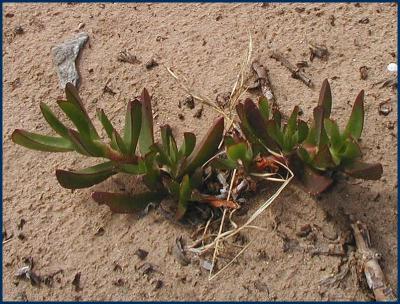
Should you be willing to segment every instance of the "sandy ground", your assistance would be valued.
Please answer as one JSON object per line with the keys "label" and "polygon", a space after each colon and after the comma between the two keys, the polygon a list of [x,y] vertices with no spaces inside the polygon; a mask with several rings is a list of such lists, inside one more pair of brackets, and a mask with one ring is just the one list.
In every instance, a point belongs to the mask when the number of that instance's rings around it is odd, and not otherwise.
{"label": "sandy ground", "polygon": [[[8,4],[3,7],[3,227],[13,239],[3,246],[3,300],[349,300],[368,300],[370,295],[357,284],[356,274],[352,271],[338,285],[328,288],[319,287],[319,281],[337,272],[350,256],[344,258],[320,255],[313,256],[299,245],[307,241],[295,235],[303,225],[310,224],[316,227],[317,242],[327,242],[327,235],[341,234],[349,229],[346,213],[369,224],[373,244],[382,254],[382,266],[390,284],[397,291],[397,96],[393,90],[372,85],[390,76],[386,68],[389,63],[397,61],[397,6],[393,4],[254,4]],[[237,75],[242,56],[248,46],[248,32],[253,36],[253,57],[268,67],[278,102],[287,114],[297,103],[304,110],[304,117],[309,117],[317,100],[322,79],[329,78],[334,96],[334,115],[343,127],[356,95],[363,88],[366,92],[366,125],[362,142],[366,160],[382,162],[385,175],[378,181],[341,180],[332,191],[315,200],[293,186],[286,189],[270,210],[261,216],[256,224],[266,228],[267,232],[247,231],[244,236],[254,242],[226,272],[209,283],[206,271],[199,266],[199,261],[193,257],[190,265],[182,267],[171,254],[171,248],[178,235],[189,241],[193,230],[181,228],[166,220],[156,211],[141,219],[133,215],[112,215],[107,207],[97,205],[89,196],[94,188],[118,191],[122,188],[134,190],[135,178],[119,175],[90,189],[71,192],[59,186],[54,175],[55,168],[80,168],[95,163],[76,154],[46,154],[28,150],[11,143],[10,136],[15,127],[50,134],[50,129],[40,114],[39,102],[44,101],[54,109],[56,98],[63,96],[51,55],[51,47],[76,35],[79,23],[85,23],[81,31],[89,33],[90,41],[83,50],[78,65],[82,81],[79,90],[91,116],[95,116],[95,108],[102,107],[121,127],[127,101],[146,87],[154,96],[157,125],[170,122],[179,138],[185,130],[203,135],[216,114],[206,107],[200,120],[192,116],[197,109],[178,108],[178,103],[187,96],[168,73],[163,65],[172,67],[184,73],[196,89],[214,100],[217,94],[230,91]],[[308,42],[326,45],[330,53],[328,61],[315,59],[306,70],[317,86],[312,90],[291,77],[287,70],[269,56],[273,49],[281,50],[292,63],[309,59]],[[25,257],[33,257],[37,274],[46,275],[62,269],[54,278],[53,286],[34,287],[27,281],[19,281],[14,278],[15,271],[23,266]],[[142,63],[133,64],[117,62],[118,52],[126,49],[136,55]],[[394,110],[387,116],[378,115],[378,104],[389,99]],[[143,65],[151,58],[155,58],[160,65],[149,71]],[[142,263],[150,263],[157,271],[143,275]],[[150,252],[145,260],[140,260],[134,253],[139,248]],[[77,272],[81,273],[80,290],[76,291],[72,283]],[[269,190],[252,201],[253,209],[269,195]],[[361,81],[359,70],[363,66],[368,66],[368,78]],[[102,93],[106,82],[116,94]],[[293,246],[286,247],[281,233],[286,234]],[[16,26],[22,26],[23,34],[16,34]],[[23,218],[27,222],[21,229],[17,227]],[[178,113],[183,113],[185,120],[178,119]],[[99,228],[104,229],[104,234],[97,235]],[[274,223],[280,223],[275,231]]]}

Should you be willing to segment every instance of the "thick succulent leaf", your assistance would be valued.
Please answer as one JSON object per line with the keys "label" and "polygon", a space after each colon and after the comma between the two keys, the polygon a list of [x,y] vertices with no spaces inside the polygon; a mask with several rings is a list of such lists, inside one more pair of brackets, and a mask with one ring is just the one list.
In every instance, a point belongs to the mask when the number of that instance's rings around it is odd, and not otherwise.
{"label": "thick succulent leaf", "polygon": [[224,119],[224,117],[217,118],[202,140],[195,148],[190,156],[186,159],[185,163],[182,167],[181,176],[188,173],[189,174],[199,167],[200,167],[207,161],[215,154],[222,139],[223,134],[224,130]]}
{"label": "thick succulent leaf", "polygon": [[298,120],[298,133],[297,142],[300,143],[301,143],[307,138],[309,130],[308,126],[306,122],[302,120]]}
{"label": "thick succulent leaf", "polygon": [[118,151],[125,155],[128,155],[128,149],[126,146],[124,141],[118,132],[114,129],[112,133],[112,140],[113,146],[116,146]]}
{"label": "thick succulent leaf", "polygon": [[73,151],[74,149],[73,145],[68,139],[59,137],[47,136],[37,134],[22,130],[18,129],[12,133],[11,138],[13,142],[20,145],[30,149],[49,152],[64,152]]}
{"label": "thick succulent leaf", "polygon": [[176,142],[174,137],[172,135],[170,138],[169,150],[170,148],[169,154],[171,158],[172,163],[175,164],[178,160],[178,150]]}
{"label": "thick succulent leaf", "polygon": [[286,133],[290,139],[296,131],[296,127],[297,117],[299,111],[299,107],[297,106],[295,106],[288,121],[285,134]]}
{"label": "thick succulent leaf", "polygon": [[313,113],[314,117],[315,135],[315,141],[317,146],[320,147],[326,143],[323,138],[324,134],[324,127],[323,123],[324,115],[324,111],[322,106],[318,106],[314,108]]}
{"label": "thick succulent leaf", "polygon": [[151,98],[146,88],[144,88],[140,97],[140,101],[142,106],[142,118],[141,129],[139,139],[139,146],[140,152],[142,156],[146,155],[150,150],[151,145],[154,143],[153,122],[153,117],[151,103]]}
{"label": "thick succulent leaf", "polygon": [[276,123],[275,120],[269,120],[267,123],[267,131],[269,136],[282,148],[284,144],[284,141],[283,134],[280,128]]}
{"label": "thick succulent leaf", "polygon": [[162,165],[166,165],[171,166],[171,160],[168,153],[167,153],[162,145],[158,143],[156,143],[151,146],[151,151],[157,154],[157,158],[159,162]]}
{"label": "thick succulent leaf", "polygon": [[308,154],[307,150],[300,146],[297,150],[297,154],[302,161],[306,163],[310,163],[311,161],[311,157],[309,153]]}
{"label": "thick succulent leaf", "polygon": [[170,178],[164,178],[163,181],[165,187],[168,191],[169,194],[177,201],[179,201],[180,185],[178,182]]}
{"label": "thick succulent leaf", "polygon": [[93,139],[97,139],[100,137],[99,136],[92,122],[85,109],[82,101],[80,97],[79,96],[78,92],[74,85],[70,83],[67,83],[65,89],[66,97],[68,101],[69,102],[75,105],[84,116],[89,127],[90,131],[90,135]]}
{"label": "thick succulent leaf", "polygon": [[69,118],[77,128],[79,132],[80,133],[84,136],[88,138],[92,137],[91,136],[90,131],[90,127],[87,120],[86,116],[80,110],[76,105],[68,101],[60,100],[57,101],[57,102],[59,106],[63,111]]}
{"label": "thick succulent leaf", "polygon": [[112,135],[114,128],[111,122],[106,115],[103,109],[97,109],[97,116],[102,125],[106,132],[109,138],[112,139]]}
{"label": "thick succulent leaf", "polygon": [[79,133],[74,130],[70,129],[68,129],[68,134],[77,152],[78,152],[84,155],[98,157],[105,157],[106,155],[106,150],[104,145],[103,147],[103,145],[83,136]]}
{"label": "thick succulent leaf", "polygon": [[380,179],[383,173],[383,169],[382,165],[378,163],[372,164],[365,163],[360,161],[355,161],[345,167],[344,170],[345,173],[353,177],[358,178],[369,180],[376,180]]}
{"label": "thick succulent leaf", "polygon": [[228,146],[227,149],[227,154],[230,159],[236,161],[240,159],[240,160],[244,160],[246,159],[247,145],[243,142]]}
{"label": "thick succulent leaf", "polygon": [[138,164],[117,164],[117,167],[120,172],[122,172],[135,175],[141,175],[146,173],[146,167],[144,162],[140,160],[139,160]]}
{"label": "thick succulent leaf", "polygon": [[161,138],[162,144],[165,150],[169,153],[169,150],[170,138],[172,135],[172,131],[171,127],[167,124],[166,125],[162,125],[160,128]]}
{"label": "thick succulent leaf", "polygon": [[190,185],[192,189],[195,189],[201,186],[203,178],[203,169],[199,167],[194,172],[190,177]]}
{"label": "thick succulent leaf", "polygon": [[160,190],[160,186],[161,180],[160,170],[155,161],[156,157],[156,153],[153,152],[147,153],[144,158],[144,163],[146,168],[146,172],[143,178],[143,180],[147,187],[152,190]]}
{"label": "thick succulent leaf", "polygon": [[327,79],[326,78],[323,82],[320,92],[320,94],[318,104],[320,107],[321,105],[324,110],[323,112],[324,118],[329,118],[331,113],[332,103],[332,98],[331,89],[329,83]]}
{"label": "thick succulent leaf", "polygon": [[40,108],[43,115],[48,124],[52,127],[53,130],[61,136],[67,138],[68,136],[68,129],[55,115],[51,110],[45,103],[41,102],[40,104]]}
{"label": "thick succulent leaf", "polygon": [[280,129],[281,129],[282,123],[282,113],[278,110],[280,109],[275,108],[274,107],[272,112],[273,114],[273,119],[278,127]]}
{"label": "thick succulent leaf", "polygon": [[345,149],[343,153],[341,154],[341,158],[342,158],[344,163],[347,164],[348,162],[352,162],[353,160],[358,158],[362,156],[361,150],[359,146],[355,141],[351,140],[347,140],[345,143]]}
{"label": "thick succulent leaf", "polygon": [[298,178],[299,178],[301,183],[305,189],[305,191],[312,195],[317,195],[325,191],[332,185],[333,181],[332,179],[326,176],[320,174],[316,171],[309,167],[310,166],[305,165],[304,168],[303,172],[300,177],[299,175]]}
{"label": "thick succulent leaf", "polygon": [[230,159],[226,159],[214,158],[210,163],[212,167],[216,169],[231,170],[237,168],[237,162]]}
{"label": "thick succulent leaf", "polygon": [[225,135],[224,138],[224,146],[227,147],[236,143],[236,142],[232,136]]}
{"label": "thick succulent leaf", "polygon": [[244,110],[247,120],[252,131],[268,148],[274,148],[275,146],[273,139],[269,135],[267,131],[267,127],[262,115],[261,115],[260,111],[252,100],[248,98],[244,103]]}
{"label": "thick succulent leaf", "polygon": [[141,127],[142,112],[141,108],[142,106],[140,102],[136,100],[129,102],[127,108],[125,120],[124,139],[125,145],[127,148],[127,153],[131,155],[135,154],[136,148],[140,133]]}
{"label": "thick succulent leaf", "polygon": [[325,169],[334,167],[336,165],[335,164],[332,158],[328,145],[324,145],[319,148],[317,153],[315,156],[312,161],[312,165],[316,168],[321,170],[325,170]]}
{"label": "thick succulent leaf", "polygon": [[178,207],[175,216],[177,220],[181,219],[184,215],[186,211],[188,202],[191,196],[192,190],[190,182],[190,179],[188,175],[185,175],[182,180],[181,184],[180,185],[179,198]]}
{"label": "thick succulent leaf", "polygon": [[188,157],[193,151],[195,147],[196,143],[196,137],[193,133],[187,132],[185,132],[184,135],[184,139],[179,152],[180,155]]}
{"label": "thick succulent leaf", "polygon": [[240,121],[239,125],[247,140],[254,144],[258,143],[258,140],[251,127],[246,117],[244,109],[244,105],[242,103],[238,103],[236,106],[236,111],[239,117]]}
{"label": "thick succulent leaf", "polygon": [[345,139],[351,135],[354,139],[359,139],[361,135],[363,129],[364,119],[364,90],[362,90],[358,95],[353,106],[351,114],[345,130],[343,135]]}
{"label": "thick succulent leaf", "polygon": [[343,144],[340,133],[339,128],[336,122],[331,119],[324,119],[324,125],[327,135],[329,139],[331,148],[335,151],[339,151],[341,148]]}
{"label": "thick succulent leaf", "polygon": [[268,99],[264,97],[261,97],[259,100],[258,106],[261,114],[265,122],[266,123],[269,119],[270,111],[268,101]]}
{"label": "thick succulent leaf", "polygon": [[58,181],[62,187],[69,189],[77,189],[90,187],[101,182],[105,180],[109,177],[117,173],[114,166],[111,162],[106,162],[82,170],[72,171],[60,170],[56,170],[56,176]]}
{"label": "thick succulent leaf", "polygon": [[150,192],[140,193],[132,195],[120,193],[96,192],[92,192],[92,198],[100,205],[104,204],[108,206],[112,212],[117,213],[134,213],[145,208],[149,203],[159,203],[165,196],[165,194],[161,192]]}

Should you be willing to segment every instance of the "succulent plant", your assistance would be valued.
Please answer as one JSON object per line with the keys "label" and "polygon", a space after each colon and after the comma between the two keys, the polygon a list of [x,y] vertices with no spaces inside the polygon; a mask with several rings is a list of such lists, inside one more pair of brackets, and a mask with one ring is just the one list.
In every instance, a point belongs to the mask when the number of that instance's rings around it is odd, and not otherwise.
{"label": "succulent plant", "polygon": [[[310,127],[305,121],[298,119],[298,106],[294,108],[286,123],[282,123],[284,117],[277,107],[270,109],[268,102],[264,97],[259,99],[258,108],[251,99],[246,99],[243,104],[237,104],[237,112],[240,119],[240,127],[248,141],[252,144],[253,150],[265,157],[276,157],[268,154],[272,151],[281,153],[283,157],[287,159],[289,165],[308,192],[315,194],[325,191],[332,183],[331,176],[333,172],[341,171],[353,177],[367,179],[379,179],[382,174],[382,164],[367,164],[360,161],[362,155],[361,150],[357,142],[361,135],[364,122],[364,91],[360,92],[356,99],[346,128],[341,133],[336,122],[330,118],[332,106],[332,96],[329,82],[325,80],[322,86],[318,104],[313,111],[313,120]],[[241,144],[241,150],[244,150],[244,144]]]}
{"label": "succulent plant", "polygon": [[171,194],[178,202],[177,218],[181,218],[184,214],[189,200],[207,200],[208,198],[192,191],[200,186],[202,179],[202,166],[215,154],[222,139],[224,128],[224,118],[218,118],[200,144],[196,145],[196,136],[192,133],[185,133],[183,142],[179,150],[171,129],[168,125],[161,128],[161,143],[154,143],[153,120],[151,105],[151,98],[145,88],[140,97],[128,103],[125,119],[125,124],[123,136],[116,130],[102,109],[97,109],[97,115],[109,139],[109,143],[102,142],[100,137],[86,111],[76,89],[72,84],[68,83],[65,90],[67,100],[58,100],[57,104],[75,126],[76,130],[66,127],[55,115],[46,104],[41,103],[40,107],[43,115],[47,122],[59,136],[40,135],[22,130],[15,130],[11,137],[14,142],[27,148],[47,152],[66,152],[75,151],[83,155],[108,159],[106,161],[94,166],[79,170],[69,171],[56,169],[56,176],[61,186],[70,189],[87,188],[99,183],[119,172],[143,176],[143,181],[150,191],[131,195],[121,193],[93,192],[92,197],[98,204],[107,204],[114,213],[130,213],[145,208],[150,202],[157,203]]}
{"label": "succulent plant", "polygon": [[[18,129],[14,131],[11,137],[14,142],[27,148],[41,151],[52,152],[67,152],[74,151],[86,156],[104,158],[109,160],[97,165],[80,170],[73,171],[59,170],[56,171],[56,176],[59,182],[63,187],[71,189],[86,188],[98,183],[119,172],[124,172],[124,166],[137,166],[140,158],[136,154],[136,147],[141,129],[142,104],[150,101],[149,100],[148,92],[144,89],[141,97],[137,100],[131,101],[128,103],[124,133],[123,137],[117,132],[108,119],[103,110],[98,110],[98,116],[107,133],[111,141],[109,145],[101,141],[100,137],[86,111],[75,87],[70,82],[65,87],[66,100],[58,100],[57,104],[70,120],[75,125],[76,129],[69,128],[62,123],[45,103],[40,104],[41,111],[45,119],[50,126],[59,136],[50,136],[37,134]],[[143,142],[141,146],[145,147]]]}

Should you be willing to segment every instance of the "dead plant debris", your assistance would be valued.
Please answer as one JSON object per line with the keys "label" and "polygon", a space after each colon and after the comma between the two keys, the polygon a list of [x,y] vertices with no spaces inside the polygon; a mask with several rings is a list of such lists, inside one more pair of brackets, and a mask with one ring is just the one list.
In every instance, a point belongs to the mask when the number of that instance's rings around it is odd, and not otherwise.
{"label": "dead plant debris", "polygon": [[310,61],[313,62],[314,58],[318,58],[324,61],[327,61],[328,59],[329,53],[327,47],[323,45],[310,44],[309,48],[310,50]]}
{"label": "dead plant debris", "polygon": [[126,62],[132,64],[139,64],[140,62],[136,56],[131,53],[127,50],[123,50],[118,53],[117,60],[121,62]]}
{"label": "dead plant debris", "polygon": [[312,81],[309,77],[305,75],[303,71],[302,71],[291,63],[285,58],[283,54],[277,51],[273,51],[275,52],[272,52],[271,57],[279,62],[291,72],[293,78],[301,80],[301,81],[309,87],[313,87],[313,85]]}
{"label": "dead plant debris", "polygon": [[79,292],[84,289],[80,286],[81,272],[77,272],[79,273],[76,273],[73,280],[71,284],[74,286],[74,290],[77,292]]}
{"label": "dead plant debris", "polygon": [[134,255],[135,255],[141,260],[145,260],[148,255],[148,251],[138,248],[135,252]]}
{"label": "dead plant debris", "polygon": [[368,67],[364,66],[362,66],[362,68],[361,66],[359,70],[360,74],[360,79],[362,80],[366,80],[368,77]]}
{"label": "dead plant debris", "polygon": [[392,112],[391,99],[389,99],[384,101],[380,103],[379,102],[379,106],[378,111],[380,115],[386,116]]}
{"label": "dead plant debris", "polygon": [[153,58],[150,59],[150,60],[146,62],[145,66],[147,70],[153,69],[155,67],[159,65],[155,59]]}

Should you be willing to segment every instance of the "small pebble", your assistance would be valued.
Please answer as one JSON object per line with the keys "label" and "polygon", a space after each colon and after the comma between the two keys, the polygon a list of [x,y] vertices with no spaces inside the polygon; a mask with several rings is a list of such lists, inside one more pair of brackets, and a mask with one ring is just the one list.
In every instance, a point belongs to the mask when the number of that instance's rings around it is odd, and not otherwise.
{"label": "small pebble", "polygon": [[387,66],[387,70],[390,72],[397,72],[397,64],[395,63],[391,63]]}
{"label": "small pebble", "polygon": [[155,60],[156,59],[150,59],[146,64],[145,63],[146,69],[150,70],[151,69],[159,65],[158,64]]}

